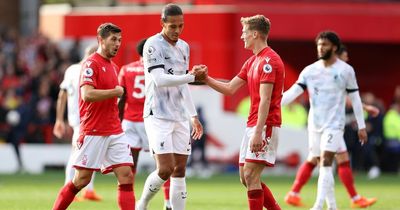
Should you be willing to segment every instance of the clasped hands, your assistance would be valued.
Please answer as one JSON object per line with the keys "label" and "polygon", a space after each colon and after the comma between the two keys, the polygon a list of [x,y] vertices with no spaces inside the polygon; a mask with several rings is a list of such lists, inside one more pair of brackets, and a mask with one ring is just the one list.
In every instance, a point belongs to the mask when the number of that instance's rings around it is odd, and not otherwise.
{"label": "clasped hands", "polygon": [[206,65],[200,64],[198,65],[194,65],[192,69],[189,73],[195,76],[195,81],[198,82],[204,81],[207,78],[208,74],[208,67]]}

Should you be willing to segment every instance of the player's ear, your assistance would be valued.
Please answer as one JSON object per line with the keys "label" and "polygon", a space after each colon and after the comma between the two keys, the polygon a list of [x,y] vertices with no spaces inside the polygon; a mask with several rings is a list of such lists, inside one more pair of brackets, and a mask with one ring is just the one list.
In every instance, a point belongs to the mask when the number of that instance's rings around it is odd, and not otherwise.
{"label": "player's ear", "polygon": [[256,38],[257,36],[258,31],[257,33],[257,31],[253,31],[253,35],[252,33],[253,38]]}
{"label": "player's ear", "polygon": [[161,18],[160,20],[160,24],[163,29],[164,27],[164,22]]}

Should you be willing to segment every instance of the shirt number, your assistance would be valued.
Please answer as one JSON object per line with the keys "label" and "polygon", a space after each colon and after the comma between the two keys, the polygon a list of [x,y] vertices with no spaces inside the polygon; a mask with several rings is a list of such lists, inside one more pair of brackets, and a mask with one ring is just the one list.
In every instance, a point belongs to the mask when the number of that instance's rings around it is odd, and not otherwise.
{"label": "shirt number", "polygon": [[139,75],[135,77],[134,82],[134,90],[132,94],[133,97],[139,99],[144,98],[145,96],[145,87],[144,83],[145,77],[144,75]]}

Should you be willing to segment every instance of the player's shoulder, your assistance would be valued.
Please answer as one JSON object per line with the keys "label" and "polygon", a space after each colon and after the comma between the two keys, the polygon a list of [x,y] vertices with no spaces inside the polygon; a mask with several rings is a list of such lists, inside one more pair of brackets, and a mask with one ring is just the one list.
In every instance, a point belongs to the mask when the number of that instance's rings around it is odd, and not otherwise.
{"label": "player's shoulder", "polygon": [[344,61],[340,59],[337,59],[336,63],[335,61],[335,65],[337,65],[339,69],[343,70],[344,71],[354,71],[354,69],[351,65]]}
{"label": "player's shoulder", "polygon": [[135,61],[125,65],[121,67],[121,72],[143,72],[144,70],[143,62],[139,60],[137,61]]}
{"label": "player's shoulder", "polygon": [[185,41],[182,39],[178,39],[177,45],[179,45],[185,48],[188,48],[189,46],[189,44]]}
{"label": "player's shoulder", "polygon": [[314,71],[318,69],[323,67],[322,60],[318,60],[308,65],[304,68],[302,72],[307,72]]}
{"label": "player's shoulder", "polygon": [[67,74],[74,71],[80,71],[80,70],[82,66],[80,63],[76,63],[71,65],[65,70],[65,74]]}
{"label": "player's shoulder", "polygon": [[158,33],[150,37],[146,40],[145,46],[151,46],[156,47],[160,45],[160,43],[161,45],[164,39],[160,33]]}

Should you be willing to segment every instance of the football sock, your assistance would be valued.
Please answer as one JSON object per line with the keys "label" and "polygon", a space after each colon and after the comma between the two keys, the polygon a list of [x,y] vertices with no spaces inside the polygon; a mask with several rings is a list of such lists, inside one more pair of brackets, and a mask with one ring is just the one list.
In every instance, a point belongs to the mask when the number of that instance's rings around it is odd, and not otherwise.
{"label": "football sock", "polygon": [[[334,196],[334,189],[333,191],[334,184],[334,180],[332,172],[332,167],[330,166],[322,166],[324,167],[320,167],[319,174],[318,183],[317,196],[316,201],[314,205],[314,207],[318,208],[322,208],[325,200],[326,199],[332,202],[332,196]],[[330,198],[326,198],[329,194]]]}
{"label": "football sock", "polygon": [[357,194],[356,190],[355,189],[353,176],[349,161],[347,161],[340,164],[339,163],[338,170],[338,174],[347,191],[351,198],[355,197]]}
{"label": "football sock", "polygon": [[148,205],[148,203],[160,189],[165,181],[158,176],[158,172],[157,170],[153,172],[147,177],[147,178],[145,182],[143,190],[139,203],[140,203],[140,207],[145,209]]}
{"label": "football sock", "polygon": [[135,209],[135,199],[133,191],[133,184],[122,184],[118,185],[118,190],[117,199],[120,210],[131,210]]}
{"label": "football sock", "polygon": [[312,172],[314,169],[316,165],[315,165],[312,163],[307,161],[303,163],[299,169],[296,175],[296,177],[292,187],[291,191],[295,193],[299,193],[304,185],[306,184],[311,176]]}
{"label": "football sock", "polygon": [[279,205],[276,201],[272,193],[268,187],[262,182],[261,183],[261,184],[263,192],[264,200],[263,202],[263,206],[269,210],[279,210],[281,209]]}
{"label": "football sock", "polygon": [[54,204],[52,209],[55,210],[65,210],[71,203],[76,195],[80,190],[81,189],[77,189],[72,182],[69,182],[62,188],[61,189]]}
{"label": "football sock", "polygon": [[72,155],[70,155],[70,157],[67,163],[65,170],[65,185],[72,181],[73,178],[75,173],[75,170],[73,166],[72,159]]}
{"label": "football sock", "polygon": [[170,197],[170,179],[169,179],[164,183],[163,187],[164,195],[164,202],[166,207],[171,208]]}
{"label": "football sock", "polygon": [[261,189],[257,189],[255,190],[251,190],[247,192],[248,198],[248,200],[249,210],[261,210],[263,209],[264,197],[264,191]]}
{"label": "football sock", "polygon": [[173,210],[184,210],[186,205],[186,200],[187,196],[186,185],[185,177],[171,177],[170,180],[170,198],[171,206]]}

